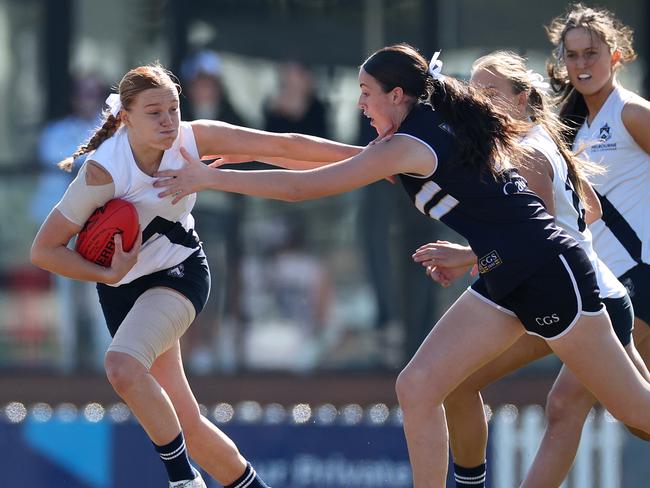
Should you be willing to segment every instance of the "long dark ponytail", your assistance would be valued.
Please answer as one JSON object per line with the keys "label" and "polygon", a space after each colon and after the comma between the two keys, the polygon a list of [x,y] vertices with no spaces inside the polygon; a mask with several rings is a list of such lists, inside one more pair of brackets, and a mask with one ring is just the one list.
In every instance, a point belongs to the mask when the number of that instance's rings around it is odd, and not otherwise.
{"label": "long dark ponytail", "polygon": [[518,142],[527,131],[527,125],[502,112],[480,91],[464,82],[448,77],[433,81],[433,88],[429,100],[431,104],[448,122],[458,140],[459,161],[469,165],[485,167],[494,175],[510,162],[515,162],[519,159],[522,149]]}
{"label": "long dark ponytail", "polygon": [[457,160],[459,164],[474,166],[487,171],[496,177],[502,169],[518,159],[522,150],[519,141],[528,129],[527,125],[514,119],[497,107],[480,91],[459,80],[447,76],[435,78],[429,73],[427,61],[416,49],[407,44],[399,44],[383,48],[373,54],[363,63],[362,68],[380,83],[386,93],[399,85],[404,92],[420,102],[429,103],[439,112],[452,129],[457,141]]}

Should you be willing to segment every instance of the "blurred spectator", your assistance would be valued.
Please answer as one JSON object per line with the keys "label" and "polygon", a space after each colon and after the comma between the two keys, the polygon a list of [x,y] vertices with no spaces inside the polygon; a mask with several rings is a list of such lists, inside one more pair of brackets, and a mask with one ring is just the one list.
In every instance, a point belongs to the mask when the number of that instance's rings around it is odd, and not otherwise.
{"label": "blurred spectator", "polygon": [[301,219],[293,216],[291,220],[287,220],[285,234],[282,244],[276,249],[269,265],[269,280],[273,290],[278,309],[283,317],[292,322],[300,325],[309,335],[313,335],[321,330],[325,324],[330,300],[330,287],[329,278],[319,258],[308,251],[306,243],[306,235],[307,231]]}
{"label": "blurred spectator", "polygon": [[238,125],[243,125],[243,121],[232,105],[223,81],[222,75],[223,65],[220,57],[215,52],[206,49],[198,51],[187,59],[180,68],[184,83],[184,92],[187,98],[183,105],[183,120],[207,119],[218,120]]}
{"label": "blurred spectator", "polygon": [[[270,300],[266,305],[269,311],[260,316],[261,302],[251,299],[250,293],[245,293],[246,309],[251,319],[247,328],[246,349],[258,351],[254,356],[248,353],[248,362],[251,367],[292,369],[304,371],[317,367],[326,344],[322,333],[328,312],[331,297],[329,276],[319,257],[309,252],[305,243],[307,232],[303,216],[293,215],[276,223],[275,242],[269,233],[265,233],[264,238],[269,240],[268,255],[258,263],[256,258],[250,257],[245,268],[245,280],[249,286],[258,278],[254,270],[260,266],[261,275],[265,277],[260,292],[265,293]],[[273,132],[294,132],[324,137],[328,137],[327,122],[327,106],[317,97],[314,77],[309,68],[298,61],[287,61],[278,66],[277,90],[264,103],[264,129]],[[253,288],[246,288],[254,293]]]}
{"label": "blurred spectator", "polygon": [[[436,305],[434,298],[437,287],[411,259],[411,254],[424,243],[435,241],[439,236],[439,226],[424,215],[412,211],[412,205],[403,189],[386,181],[380,181],[362,189],[359,216],[361,250],[376,303],[376,312],[372,339],[376,353],[375,361],[381,367],[400,368],[406,358],[411,358],[434,324]],[[365,145],[378,136],[365,116],[362,117],[358,144]]]}
{"label": "blurred spectator", "polygon": [[298,132],[317,136],[328,137],[327,124],[327,110],[325,104],[317,97],[313,75],[305,65],[294,61],[289,61],[281,65],[279,71],[279,83],[278,90],[267,102],[264,109],[264,129],[273,132]]}
{"label": "blurred spectator", "polygon": [[310,370],[318,365],[323,344],[322,336],[328,320],[328,313],[331,307],[331,288],[330,277],[320,258],[309,251],[306,242],[307,230],[302,216],[293,214],[289,217],[283,217],[262,223],[256,231],[265,237],[258,241],[262,246],[261,252],[249,254],[244,262],[242,303],[247,321],[245,344],[247,364],[251,368],[273,369]]}
{"label": "blurred spectator", "polygon": [[[236,332],[239,319],[240,270],[241,262],[241,225],[246,197],[232,193],[206,192],[199,195],[193,213],[196,219],[196,231],[202,236],[212,275],[211,295],[205,307],[205,313],[200,314],[184,336],[182,343],[189,371],[198,374],[207,374],[216,369],[229,372],[237,368],[237,360],[240,355],[236,353],[238,338]],[[181,67],[181,74],[184,84],[183,120],[210,119],[240,125],[244,122],[232,105],[223,81],[223,64],[218,54],[211,50],[203,49],[188,57]],[[247,165],[238,165],[238,169],[244,169]]]}
{"label": "blurred spectator", "polygon": [[[99,122],[102,107],[109,90],[99,77],[93,74],[77,75],[73,81],[70,103],[70,114],[60,119],[53,120],[45,124],[39,140],[38,152],[41,171],[36,191],[31,203],[31,215],[38,226],[42,223],[51,209],[60,199],[80,166],[78,161],[72,174],[57,168],[57,163],[75,151],[94,131]],[[66,372],[76,368],[103,370],[103,355],[110,338],[106,328],[95,289],[94,283],[75,281],[56,275],[54,278],[58,308],[57,312],[59,349],[59,367]]]}

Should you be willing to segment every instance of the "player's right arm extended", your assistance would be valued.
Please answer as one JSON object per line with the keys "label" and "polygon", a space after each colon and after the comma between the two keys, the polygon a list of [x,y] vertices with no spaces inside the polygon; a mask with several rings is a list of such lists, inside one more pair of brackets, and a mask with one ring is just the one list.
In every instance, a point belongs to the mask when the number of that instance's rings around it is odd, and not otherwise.
{"label": "player's right arm extended", "polygon": [[310,135],[291,133],[275,133],[252,129],[216,121],[201,120],[192,122],[192,126],[199,152],[203,155],[208,154],[246,154],[257,160],[265,161],[269,158],[276,158],[276,161],[286,160],[302,162],[333,162],[347,159],[359,153],[363,148]]}

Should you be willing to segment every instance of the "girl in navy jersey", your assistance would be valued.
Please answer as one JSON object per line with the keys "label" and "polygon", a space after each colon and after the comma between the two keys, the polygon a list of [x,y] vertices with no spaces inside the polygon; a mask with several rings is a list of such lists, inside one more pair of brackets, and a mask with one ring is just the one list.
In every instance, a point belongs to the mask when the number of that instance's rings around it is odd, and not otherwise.
{"label": "girl in navy jersey", "polygon": [[194,191],[213,189],[292,201],[323,197],[347,191],[396,174],[418,210],[449,225],[465,237],[477,254],[484,296],[466,292],[442,317],[397,379],[396,390],[404,415],[404,423],[415,488],[444,486],[446,482],[448,439],[443,401],[465,378],[509,348],[527,331],[539,334],[582,382],[619,418],[639,428],[650,430],[650,387],[632,365],[615,336],[598,295],[593,267],[577,242],[556,226],[538,196],[528,189],[525,181],[512,166],[523,149],[518,142],[529,126],[502,114],[479,92],[455,80],[440,76],[435,58],[430,65],[412,46],[398,45],[378,50],[363,63],[358,77],[361,93],[358,104],[380,135],[393,134],[391,139],[368,147],[357,156],[312,170],[248,172],[208,168],[185,152],[189,164],[181,170],[159,171],[162,198],[174,194],[177,200]]}
{"label": "girl in navy jersey", "polygon": [[[595,270],[601,297],[606,306],[619,341],[646,380],[650,376],[631,339],[633,320],[632,305],[624,287],[593,251],[591,234],[586,225],[600,217],[600,207],[597,198],[583,173],[599,174],[598,169],[571,154],[562,141],[561,126],[552,112],[544,92],[548,87],[541,76],[528,70],[522,58],[511,52],[495,52],[479,59],[473,64],[471,82],[485,89],[497,103],[501,103],[519,120],[531,119],[531,129],[522,142],[533,150],[520,171],[531,189],[541,196],[548,211],[555,216],[556,222],[581,244]],[[486,475],[485,459],[488,433],[480,390],[502,376],[552,351],[540,337],[526,335],[520,339],[504,354],[469,377],[445,401],[445,406],[457,487],[483,487]],[[543,469],[530,472],[523,486],[559,486],[566,475],[575,456],[583,424],[595,400],[591,394],[564,366],[549,395],[547,406],[549,428],[538,455],[540,459],[546,458]],[[413,258],[425,266],[432,277],[446,285],[449,281],[467,270],[477,259],[470,248],[444,242],[436,242],[420,247]],[[589,202],[588,211],[582,205],[583,200]]]}
{"label": "girl in navy jersey", "polygon": [[[159,199],[152,175],[156,170],[180,168],[184,164],[180,149],[196,158],[203,154],[252,150],[279,156],[300,152],[300,158],[341,159],[357,152],[357,148],[306,136],[265,133],[214,121],[181,122],[179,104],[180,87],[160,64],[131,69],[121,80],[118,93],[106,99],[111,108],[101,128],[72,157],[87,155],[85,163],[62,199],[47,217],[33,243],[31,257],[33,263],[52,272],[74,279],[96,281],[102,308],[113,339],[105,358],[105,368],[110,383],[131,409],[154,444],[166,468],[171,487],[205,488],[205,483],[189,462],[188,452],[199,465],[224,486],[230,488],[262,488],[266,486],[229,438],[200,414],[199,407],[186,379],[182,364],[179,339],[205,304],[209,293],[210,275],[191,213],[197,195],[187,195],[174,205],[171,198]],[[138,241],[131,252],[123,251],[119,233],[115,238],[116,251],[110,267],[105,268],[85,260],[67,246],[94,210],[114,197],[130,201],[138,211],[141,233]],[[70,167],[74,158],[70,158],[61,164]]]}

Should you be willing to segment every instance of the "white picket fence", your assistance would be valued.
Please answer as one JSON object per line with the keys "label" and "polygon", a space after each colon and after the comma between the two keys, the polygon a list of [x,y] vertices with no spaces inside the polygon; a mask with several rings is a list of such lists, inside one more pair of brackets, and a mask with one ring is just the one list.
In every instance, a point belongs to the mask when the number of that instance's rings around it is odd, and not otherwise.
{"label": "white picket fence", "polygon": [[[532,461],[542,438],[546,423],[543,409],[538,406],[525,407],[520,412],[514,405],[506,405],[499,408],[493,416],[491,432],[493,443],[491,458],[493,488],[513,488],[518,486]],[[584,427],[578,453],[572,469],[562,488],[621,488],[623,427],[607,412],[602,410],[596,411],[592,410]]]}

